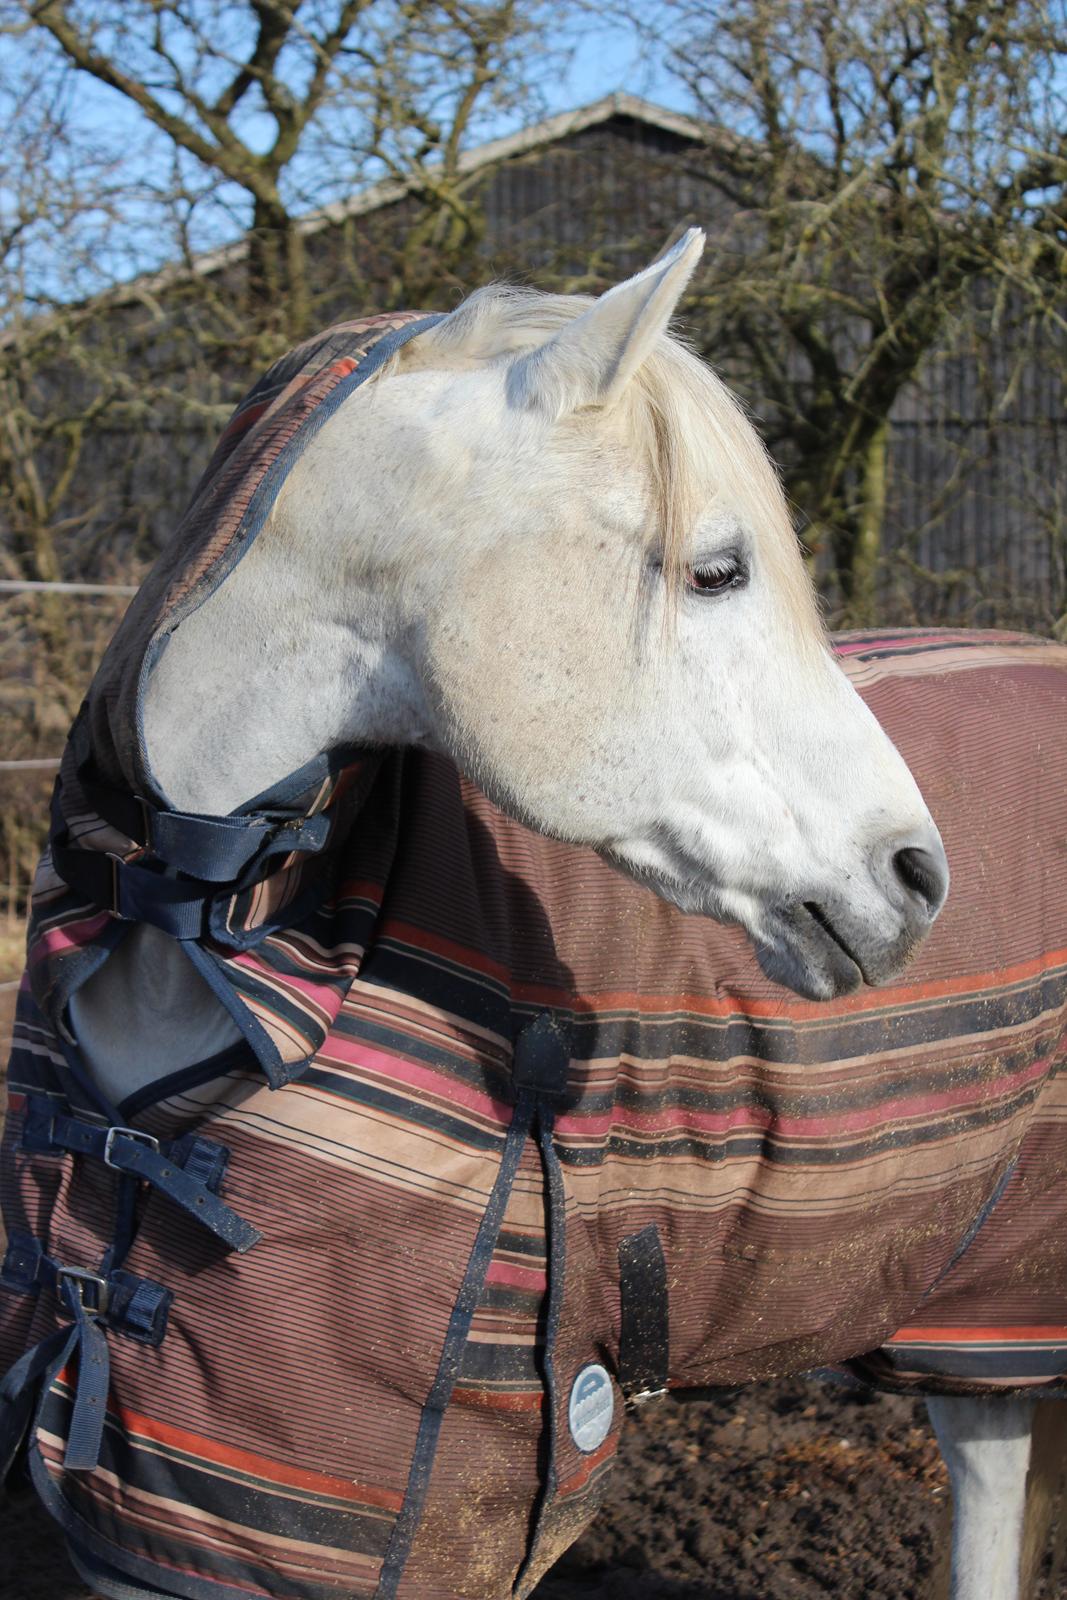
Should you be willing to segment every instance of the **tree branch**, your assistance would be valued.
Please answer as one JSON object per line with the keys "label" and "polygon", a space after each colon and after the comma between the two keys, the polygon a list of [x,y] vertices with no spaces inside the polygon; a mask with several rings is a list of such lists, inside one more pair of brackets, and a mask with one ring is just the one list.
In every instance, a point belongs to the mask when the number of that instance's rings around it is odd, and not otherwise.
{"label": "tree branch", "polygon": [[273,178],[262,170],[256,158],[234,138],[232,144],[212,143],[184,118],[170,111],[141,83],[123,71],[109,58],[97,52],[89,41],[77,31],[62,0],[43,0],[32,9],[32,17],[50,33],[75,65],[101,82],[121,93],[137,106],[150,121],[176,143],[210,168],[217,170],[260,199],[277,200],[277,192]]}

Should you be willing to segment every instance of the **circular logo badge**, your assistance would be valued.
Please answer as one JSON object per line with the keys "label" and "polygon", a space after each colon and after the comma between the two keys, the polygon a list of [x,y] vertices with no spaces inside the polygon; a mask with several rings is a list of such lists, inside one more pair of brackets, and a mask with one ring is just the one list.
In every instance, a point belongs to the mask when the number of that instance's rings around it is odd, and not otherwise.
{"label": "circular logo badge", "polygon": [[583,1367],[576,1376],[570,1392],[568,1420],[571,1434],[578,1448],[586,1453],[594,1451],[603,1443],[611,1429],[614,1409],[614,1398],[610,1376],[602,1364],[594,1363]]}

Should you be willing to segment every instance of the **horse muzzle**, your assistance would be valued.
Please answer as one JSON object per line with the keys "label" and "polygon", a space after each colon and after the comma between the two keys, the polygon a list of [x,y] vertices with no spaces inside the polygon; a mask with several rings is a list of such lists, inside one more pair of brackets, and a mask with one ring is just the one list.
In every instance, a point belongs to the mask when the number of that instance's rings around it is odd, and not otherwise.
{"label": "horse muzzle", "polygon": [[949,888],[949,869],[941,839],[932,829],[925,837],[881,847],[871,864],[871,882],[863,894],[824,892],[774,908],[754,944],[761,967],[769,978],[812,1000],[828,1000],[854,991],[863,985],[882,986],[898,976],[929,932],[944,903]]}

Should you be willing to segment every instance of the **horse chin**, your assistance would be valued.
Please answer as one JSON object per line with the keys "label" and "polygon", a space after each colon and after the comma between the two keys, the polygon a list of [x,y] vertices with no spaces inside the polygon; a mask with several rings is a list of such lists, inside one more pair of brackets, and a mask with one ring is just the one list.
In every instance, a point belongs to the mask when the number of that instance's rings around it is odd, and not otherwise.
{"label": "horse chin", "polygon": [[683,913],[705,916],[724,924],[737,924],[740,918],[729,912],[714,887],[705,880],[693,879],[685,881],[663,870],[659,865],[636,859],[625,850],[614,847],[599,847],[597,852],[607,863],[626,877],[648,889]]}
{"label": "horse chin", "polygon": [[804,997],[815,1000],[830,1000],[854,992],[865,984],[875,987],[892,981],[909,960],[921,938],[902,925],[891,940],[875,936],[840,906],[831,913],[819,902],[809,901],[775,909],[753,942],[761,968],[768,977]]}
{"label": "horse chin", "polygon": [[857,991],[865,981],[861,967],[844,949],[828,938],[820,947],[815,947],[815,941],[791,940],[778,935],[754,940],[754,949],[761,968],[768,978],[802,997],[815,1001],[827,1001]]}
{"label": "horse chin", "polygon": [[764,975],[803,998],[826,1002],[854,992],[864,985],[879,986],[894,979],[913,953],[921,938],[901,924],[891,939],[878,934],[838,903],[831,911],[815,900],[763,908],[748,896],[719,888],[706,879],[680,880],[647,863],[630,860],[623,851],[602,850],[598,853],[612,866],[687,914],[704,916],[725,925],[739,926],[748,933]]}

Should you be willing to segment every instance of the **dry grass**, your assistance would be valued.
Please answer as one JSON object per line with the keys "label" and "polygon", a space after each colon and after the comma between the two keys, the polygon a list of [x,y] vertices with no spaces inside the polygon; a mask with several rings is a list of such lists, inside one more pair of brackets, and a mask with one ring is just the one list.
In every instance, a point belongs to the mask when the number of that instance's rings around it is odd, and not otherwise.
{"label": "dry grass", "polygon": [[[99,660],[128,603],[126,596],[92,597],[31,593],[6,598],[0,613],[0,749],[7,760],[51,758],[60,756],[69,728]],[[8,918],[23,916],[35,865],[47,833],[53,772],[0,772],[0,931]],[[103,573],[102,581],[132,581],[126,572]]]}
{"label": "dry grass", "polygon": [[2,1125],[6,1101],[5,1086],[7,1062],[10,1047],[18,984],[24,963],[25,929],[22,919],[0,915],[0,1129]]}
{"label": "dry grass", "polygon": [[15,981],[20,977],[24,962],[25,940],[25,922],[20,916],[4,915],[0,917],[0,985]]}

